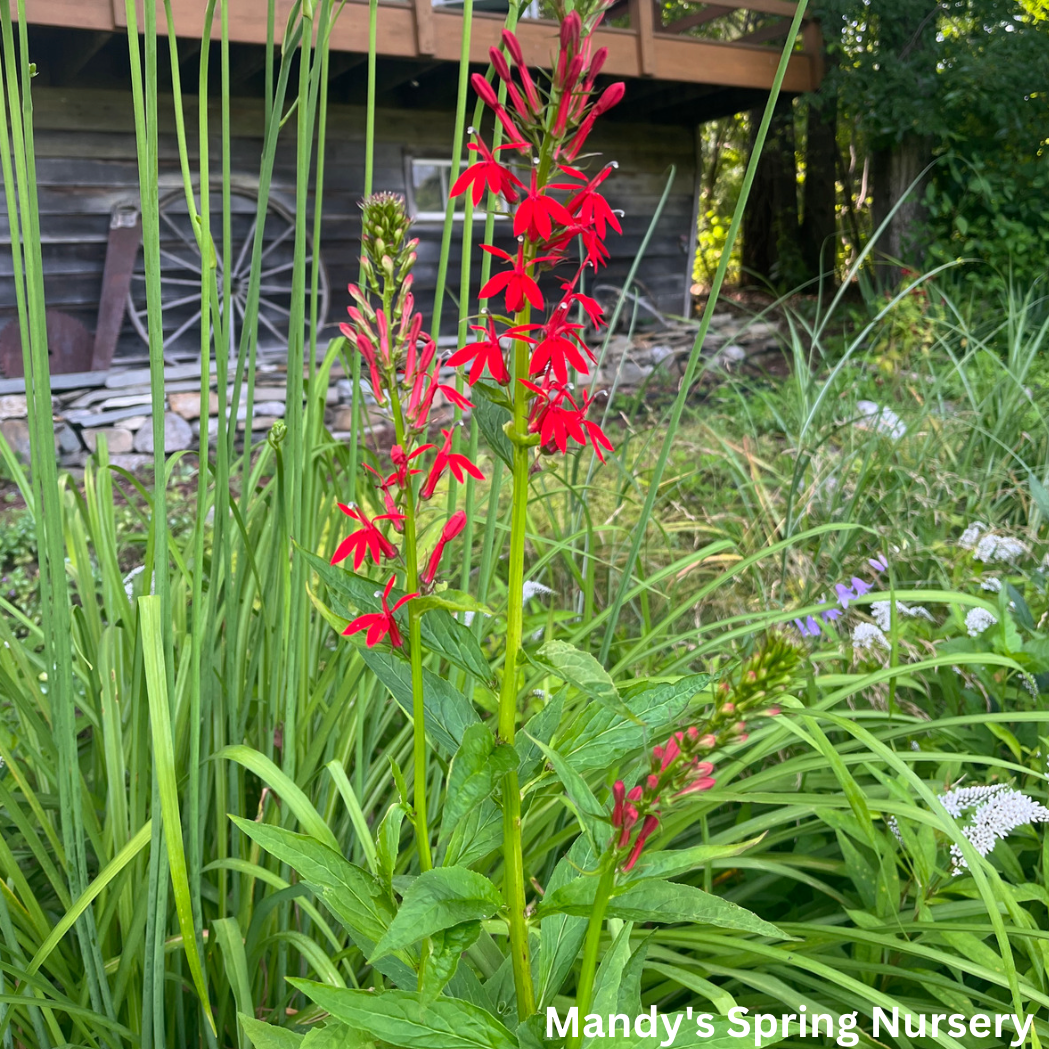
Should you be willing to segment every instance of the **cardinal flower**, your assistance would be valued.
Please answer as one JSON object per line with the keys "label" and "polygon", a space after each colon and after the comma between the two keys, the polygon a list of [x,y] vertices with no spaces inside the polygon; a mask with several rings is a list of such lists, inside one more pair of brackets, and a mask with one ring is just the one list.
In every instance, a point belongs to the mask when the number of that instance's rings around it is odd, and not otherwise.
{"label": "cardinal flower", "polygon": [[589,352],[578,335],[583,326],[569,321],[567,304],[562,302],[542,329],[542,335],[532,355],[529,370],[531,375],[539,375],[549,367],[559,383],[564,384],[568,381],[568,365],[578,371],[588,375],[589,369],[583,351]]}
{"label": "cardinal flower", "polygon": [[445,546],[462,532],[466,525],[467,521],[465,512],[460,510],[455,513],[446,524],[436,545],[425,570],[421,578],[421,582],[428,587],[433,584],[442,558]]}
{"label": "cardinal flower", "polygon": [[506,167],[498,162],[493,152],[516,147],[504,145],[499,146],[492,152],[478,136],[476,143],[469,143],[468,149],[480,153],[481,159],[471,165],[461,174],[452,187],[451,196],[456,197],[471,189],[472,202],[475,206],[479,204],[487,187],[494,194],[501,195],[511,204],[516,203],[519,198],[516,187],[524,188],[523,183]]}
{"label": "cardinal flower", "polygon": [[398,648],[403,646],[403,639],[394,615],[400,607],[419,595],[416,593],[408,594],[402,597],[390,609],[388,599],[396,578],[391,576],[381,596],[382,612],[364,614],[351,621],[343,633],[345,637],[366,629],[366,644],[369,648],[374,647],[389,635],[391,644]]}
{"label": "cardinal flower", "polygon": [[514,232],[516,236],[526,235],[532,242],[549,240],[552,234],[554,224],[565,226],[572,224],[572,216],[561,203],[540,191],[537,180],[537,172],[533,167],[531,175],[531,185],[526,195],[517,208],[514,219]]}
{"label": "cardinal flower", "polygon": [[609,225],[618,233],[623,233],[617,216],[604,197],[596,190],[609,176],[614,169],[615,164],[608,164],[589,181],[583,171],[560,164],[561,169],[568,177],[579,180],[583,183],[581,188],[572,184],[559,184],[559,188],[576,190],[566,203],[566,209],[583,224],[593,227],[599,236],[604,239]]}
{"label": "cardinal flower", "polygon": [[381,532],[375,522],[383,520],[390,520],[398,523],[405,518],[396,512],[384,514],[371,521],[361,509],[339,503],[340,510],[364,526],[354,532],[340,543],[332,557],[331,564],[337,564],[346,559],[352,552],[354,569],[358,571],[366,556],[370,555],[376,564],[380,563],[382,557],[391,558],[396,556],[397,550]]}
{"label": "cardinal flower", "polygon": [[567,452],[567,442],[569,437],[581,444],[587,443],[585,433],[582,428],[579,408],[566,391],[556,390],[551,394],[532,383],[522,380],[525,385],[540,395],[530,429],[540,434],[541,443],[544,448],[552,451],[555,447],[563,453]]}
{"label": "cardinal flower", "polygon": [[525,263],[523,255],[524,247],[523,239],[519,244],[516,259],[506,252],[491,245],[481,244],[482,249],[499,258],[512,264],[512,269],[498,273],[491,277],[479,292],[479,298],[486,299],[504,292],[506,312],[513,314],[519,312],[524,306],[526,301],[539,310],[544,307],[544,301],[537,283],[527,271],[539,262],[549,261],[548,257],[539,258]]}
{"label": "cardinal flower", "polygon": [[445,440],[443,447],[439,450],[429,474],[420,492],[420,498],[425,499],[431,498],[441,477],[446,469],[450,470],[458,482],[463,483],[466,473],[478,480],[483,480],[483,472],[464,455],[451,451],[454,430],[442,430]]}
{"label": "cardinal flower", "polygon": [[506,385],[510,380],[501,343],[502,338],[519,338],[531,341],[524,333],[535,328],[531,325],[511,327],[500,336],[496,330],[494,321],[490,317],[484,326],[471,325],[471,330],[482,333],[484,337],[454,353],[447,361],[449,366],[458,367],[473,362],[467,380],[472,387],[483,376],[485,368],[496,382]]}

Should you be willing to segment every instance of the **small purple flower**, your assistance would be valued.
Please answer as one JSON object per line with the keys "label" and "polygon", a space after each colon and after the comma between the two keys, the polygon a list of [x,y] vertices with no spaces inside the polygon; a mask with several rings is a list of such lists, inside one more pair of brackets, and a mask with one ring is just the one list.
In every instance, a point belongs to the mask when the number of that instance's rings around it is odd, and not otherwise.
{"label": "small purple flower", "polygon": [[868,563],[874,570],[879,572],[887,570],[887,561],[883,554],[878,554],[875,558],[869,559]]}
{"label": "small purple flower", "polygon": [[841,610],[837,608],[831,608],[822,612],[821,616],[824,622],[833,622],[843,614]]}
{"label": "small purple flower", "polygon": [[857,577],[853,576],[851,582],[856,597],[862,596],[873,589],[872,585],[865,582]]}
{"label": "small purple flower", "polygon": [[843,609],[847,609],[848,605],[850,599],[854,599],[859,595],[850,590],[845,584],[839,583],[835,585],[835,592]]}
{"label": "small purple flower", "polygon": [[818,623],[814,616],[809,615],[804,622],[800,619],[795,619],[794,623],[797,628],[803,637],[815,637],[820,635],[821,631]]}

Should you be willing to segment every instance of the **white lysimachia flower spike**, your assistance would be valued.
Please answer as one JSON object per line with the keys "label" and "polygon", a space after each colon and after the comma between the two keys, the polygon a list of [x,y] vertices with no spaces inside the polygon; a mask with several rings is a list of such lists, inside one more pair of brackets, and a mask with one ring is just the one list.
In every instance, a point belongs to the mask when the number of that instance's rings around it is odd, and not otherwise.
{"label": "white lysimachia flower spike", "polygon": [[891,646],[879,626],[869,623],[859,623],[854,628],[851,635],[853,646],[858,649],[872,649],[878,646],[888,651]]}
{"label": "white lysimachia flower spike", "polygon": [[973,557],[977,560],[986,563],[997,562],[1014,563],[1027,553],[1027,546],[1019,540],[1012,537],[989,533],[982,536],[976,544]]}
{"label": "white lysimachia flower spike", "polygon": [[983,590],[995,593],[1001,592],[1002,584],[1000,579],[996,577],[985,577],[980,583],[982,591]]}
{"label": "white lysimachia flower spike", "polygon": [[530,580],[524,582],[522,589],[522,601],[526,602],[535,597],[543,595],[548,595],[553,593],[552,589],[536,581]]}
{"label": "white lysimachia flower spike", "polygon": [[[980,856],[988,856],[999,840],[1005,839],[1013,830],[1026,825],[1049,822],[1049,809],[1021,792],[1003,785],[990,785],[955,789],[941,796],[941,803],[956,820],[974,808],[970,822],[961,829]],[[958,876],[967,865],[960,846],[954,844],[950,850],[953,866],[952,873]]]}
{"label": "white lysimachia flower spike", "polygon": [[997,618],[985,609],[976,607],[969,610],[965,619],[965,623],[969,636],[974,638],[979,636],[988,628],[998,622]]}
{"label": "white lysimachia flower spike", "polygon": [[[890,630],[891,620],[890,601],[880,601],[870,604],[871,614],[882,631],[886,632]],[[899,616],[924,618],[930,621],[934,620],[930,612],[922,606],[908,606],[897,600],[896,609]]]}
{"label": "white lysimachia flower spike", "polygon": [[978,522],[968,525],[958,540],[958,546],[964,549],[973,549],[988,526]]}

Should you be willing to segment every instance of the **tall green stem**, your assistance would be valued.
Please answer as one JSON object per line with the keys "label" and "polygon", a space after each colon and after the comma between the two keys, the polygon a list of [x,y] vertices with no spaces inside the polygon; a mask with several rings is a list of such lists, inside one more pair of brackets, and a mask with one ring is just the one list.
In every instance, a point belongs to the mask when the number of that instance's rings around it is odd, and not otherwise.
{"label": "tall green stem", "polygon": [[[601,935],[608,904],[614,886],[616,867],[612,857],[606,857],[607,866],[601,875],[595,897],[593,908],[590,914],[576,996],[576,1004],[580,1019],[589,1012],[592,1000],[599,953]],[[566,1040],[566,1049],[580,1049],[583,1037],[577,1033]]]}
{"label": "tall green stem", "polygon": [[[410,601],[407,605],[409,629],[409,653],[412,687],[415,827],[420,866],[424,872],[433,867],[429,838],[426,789],[427,779],[427,763],[422,656],[421,617]],[[404,505],[405,527],[404,551],[406,567],[406,593],[418,592],[419,582],[417,536],[414,496],[409,475]],[[397,443],[406,449],[404,420],[399,400],[395,393],[390,395]],[[389,316],[389,303],[384,303],[386,311]]]}

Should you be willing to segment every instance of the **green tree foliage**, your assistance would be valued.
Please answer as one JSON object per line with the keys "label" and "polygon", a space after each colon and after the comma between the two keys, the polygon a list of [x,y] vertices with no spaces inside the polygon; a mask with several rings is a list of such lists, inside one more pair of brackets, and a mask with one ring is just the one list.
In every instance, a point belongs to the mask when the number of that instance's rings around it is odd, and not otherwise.
{"label": "green tree foliage", "polygon": [[[959,257],[979,258],[998,270],[1026,278],[1044,272],[1049,240],[1045,191],[1049,181],[1049,90],[1049,27],[1044,0],[1030,0],[1023,7],[1014,0],[956,0],[931,6],[926,0],[826,0],[819,9],[826,37],[838,59],[826,88],[837,92],[843,108],[859,124],[872,152],[900,150],[919,142],[930,158],[943,158],[933,169],[924,191],[926,261],[937,262]],[[986,279],[985,269],[973,270],[974,279]]]}

